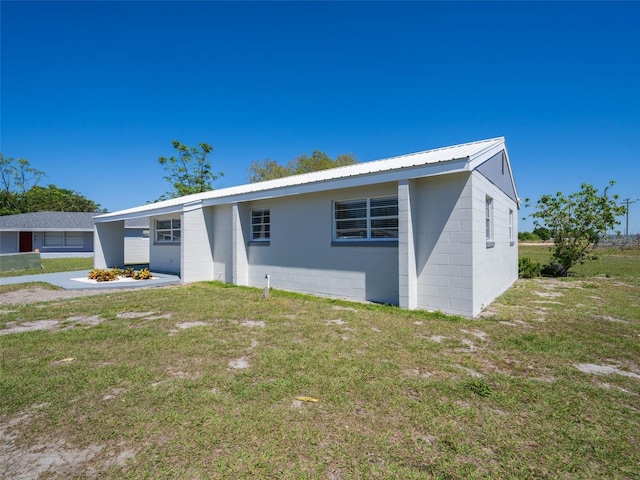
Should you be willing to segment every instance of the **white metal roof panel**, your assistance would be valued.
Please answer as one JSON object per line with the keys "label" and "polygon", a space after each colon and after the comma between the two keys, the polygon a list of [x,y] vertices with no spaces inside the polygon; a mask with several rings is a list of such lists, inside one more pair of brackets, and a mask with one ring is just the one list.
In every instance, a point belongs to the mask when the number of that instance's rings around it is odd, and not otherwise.
{"label": "white metal roof panel", "polygon": [[486,154],[500,148],[504,148],[504,137],[490,139],[429,150],[385,159],[354,164],[346,166],[271,180],[231,187],[199,193],[109,213],[95,217],[94,221],[107,221],[130,217],[154,214],[169,213],[181,210],[183,206],[194,203],[198,203],[209,200],[281,189],[303,185],[318,184],[331,180],[345,179],[414,167],[424,166],[464,159],[469,163],[475,160],[483,161]]}

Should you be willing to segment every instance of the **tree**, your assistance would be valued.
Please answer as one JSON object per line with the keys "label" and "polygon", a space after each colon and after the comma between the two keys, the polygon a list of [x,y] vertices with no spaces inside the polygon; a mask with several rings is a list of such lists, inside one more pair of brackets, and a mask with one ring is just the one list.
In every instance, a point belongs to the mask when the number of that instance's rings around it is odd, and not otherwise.
{"label": "tree", "polygon": [[25,213],[20,209],[21,198],[27,191],[38,183],[46,175],[43,171],[33,168],[28,160],[24,159],[20,159],[16,160],[10,157],[6,157],[0,152],[0,215],[4,215],[20,213]]}
{"label": "tree", "polygon": [[[616,183],[611,180],[600,196],[597,189],[586,183],[582,184],[580,191],[566,196],[560,192],[555,195],[543,195],[535,205],[536,211],[531,215],[534,219],[534,226],[547,228],[554,240],[554,244],[552,256],[558,265],[557,274],[561,276],[566,276],[569,269],[573,266],[595,258],[592,252],[600,237],[620,223],[616,218],[626,212],[625,206],[617,204],[618,195],[609,196],[608,191]],[[525,206],[530,207],[528,198]]]}
{"label": "tree", "polygon": [[252,183],[280,178],[294,175],[324,170],[357,163],[359,161],[351,154],[342,154],[332,159],[325,153],[318,150],[314,150],[311,156],[303,154],[290,161],[286,165],[282,165],[275,161],[270,159],[266,159],[261,162],[255,161],[250,165],[248,180]]}
{"label": "tree", "polygon": [[189,147],[176,140],[172,140],[172,146],[177,151],[177,156],[166,157],[162,156],[158,158],[159,162],[169,174],[163,178],[169,182],[172,189],[157,200],[165,200],[169,198],[175,198],[191,194],[204,192],[213,189],[212,182],[224,174],[223,173],[213,174],[211,163],[207,158],[214,148],[210,145],[205,143],[199,143],[199,148],[193,147]]}
{"label": "tree", "polygon": [[0,152],[0,215],[5,215],[43,211],[94,212],[106,212],[105,208],[101,210],[100,205],[72,190],[61,189],[52,184],[44,188],[37,185],[42,178],[47,176],[43,171],[33,168],[28,160],[22,159],[16,160],[9,157],[4,157]]}
{"label": "tree", "polygon": [[532,233],[538,236],[541,240],[546,241],[550,239],[551,237],[551,233],[548,228],[542,227],[538,227],[534,229]]}
{"label": "tree", "polygon": [[79,193],[72,190],[59,188],[52,184],[45,187],[35,186],[26,192],[21,197],[21,211],[24,213],[28,212],[49,211],[86,212],[106,212],[106,209],[101,209],[100,204],[88,199]]}

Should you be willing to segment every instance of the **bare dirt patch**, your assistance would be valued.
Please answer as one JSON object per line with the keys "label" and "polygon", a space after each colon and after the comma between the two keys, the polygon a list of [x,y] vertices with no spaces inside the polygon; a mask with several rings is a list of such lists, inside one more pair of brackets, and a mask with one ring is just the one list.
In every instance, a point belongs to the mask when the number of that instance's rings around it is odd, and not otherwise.
{"label": "bare dirt patch", "polygon": [[127,290],[114,289],[100,290],[56,290],[37,287],[31,287],[0,294],[0,305],[23,305],[41,302],[45,302],[55,300],[72,298],[90,296],[108,293],[114,293]]}
{"label": "bare dirt patch", "polygon": [[11,334],[42,330],[47,331],[54,331],[65,330],[80,326],[94,326],[100,324],[104,319],[98,315],[92,316],[76,316],[65,319],[58,319],[44,320],[25,322],[8,322],[5,329],[0,329],[0,335],[7,335]]}
{"label": "bare dirt patch", "polygon": [[135,457],[135,452],[120,445],[114,448],[108,448],[104,445],[90,445],[83,447],[76,447],[69,445],[65,439],[40,438],[34,443],[30,445],[24,445],[20,442],[21,436],[21,431],[28,427],[31,420],[38,410],[46,405],[33,406],[29,411],[8,419],[4,416],[0,421],[0,478],[13,479],[36,480],[45,476],[58,478],[73,477],[94,478],[98,476],[98,469],[105,468],[115,465],[123,466],[128,459]]}
{"label": "bare dirt patch", "polygon": [[612,365],[583,364],[576,364],[575,367],[581,372],[599,375],[607,375],[616,374],[633,378],[640,380],[640,374],[635,373],[622,370]]}

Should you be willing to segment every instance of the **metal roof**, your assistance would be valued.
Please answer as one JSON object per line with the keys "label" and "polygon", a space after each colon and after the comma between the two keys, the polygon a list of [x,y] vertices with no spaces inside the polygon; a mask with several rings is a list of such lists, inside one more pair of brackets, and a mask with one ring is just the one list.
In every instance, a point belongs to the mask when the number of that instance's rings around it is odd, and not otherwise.
{"label": "metal roof", "polygon": [[[405,155],[297,175],[266,181],[208,191],[100,215],[95,218],[96,222],[132,218],[137,216],[159,214],[180,211],[185,205],[201,203],[215,204],[259,198],[255,194],[261,192],[268,196],[274,196],[274,192],[280,191],[282,195],[301,192],[299,186],[312,186],[318,191],[326,189],[339,188],[334,182],[356,178],[367,178],[387,172],[407,171],[408,178],[413,178],[456,171],[470,170],[502,149],[506,150],[504,136],[490,139],[434,149]],[[427,167],[451,163],[451,169],[444,168],[427,171],[416,172],[415,167]],[[461,166],[460,161],[464,162],[464,167]]]}
{"label": "metal roof", "polygon": [[[0,216],[0,231],[93,231],[94,228],[93,217],[101,214],[94,212],[50,212],[37,212]],[[149,219],[143,218],[128,219],[125,223],[126,228],[149,228]]]}

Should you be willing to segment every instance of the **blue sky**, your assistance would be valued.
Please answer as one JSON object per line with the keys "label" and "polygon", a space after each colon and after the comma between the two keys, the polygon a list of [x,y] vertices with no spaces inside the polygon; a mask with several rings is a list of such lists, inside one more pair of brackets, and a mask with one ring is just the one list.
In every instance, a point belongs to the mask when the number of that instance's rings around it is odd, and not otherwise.
{"label": "blue sky", "polygon": [[[1,150],[6,157],[25,158],[49,175],[43,182],[78,191],[111,211],[137,206],[162,195],[168,188],[158,156],[171,155],[173,138],[189,145],[205,142],[214,145],[213,168],[226,174],[213,185],[218,188],[246,183],[250,162],[269,158],[283,162],[318,148],[332,156],[348,152],[365,161],[505,135],[520,197],[536,199],[544,193],[577,191],[583,181],[603,188],[611,178],[617,181],[614,192],[636,201],[640,193],[640,2],[587,2],[445,2],[133,2],[15,2],[3,0],[1,4]],[[640,201],[631,205],[629,231],[640,234]],[[529,220],[520,223],[520,231],[533,229]],[[520,217],[531,212],[523,208]]]}

